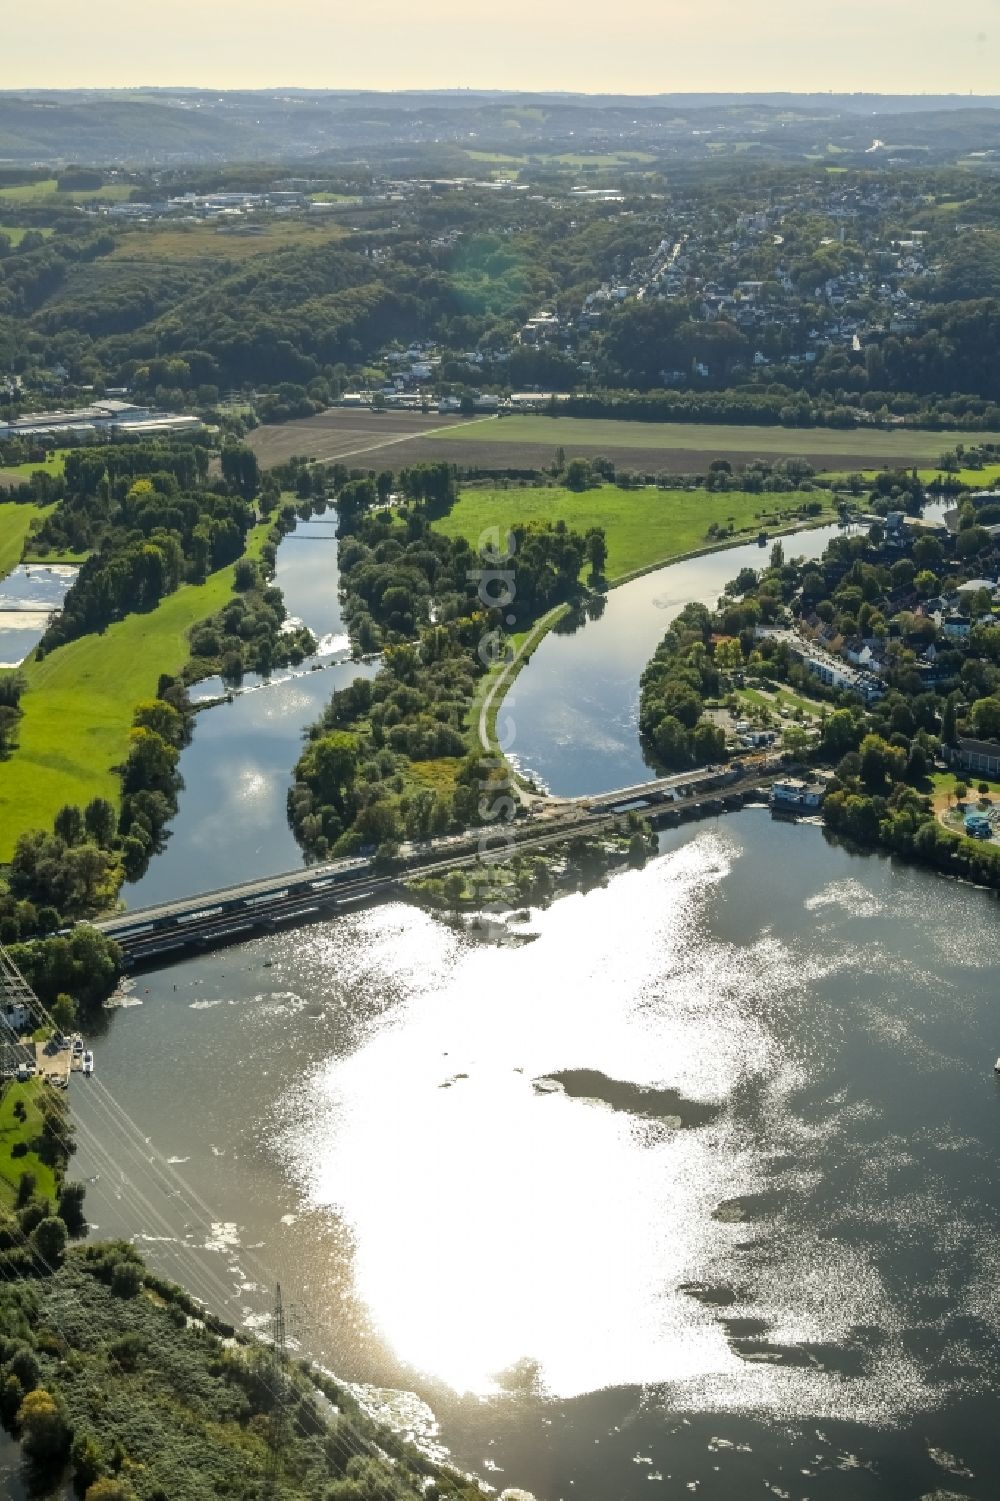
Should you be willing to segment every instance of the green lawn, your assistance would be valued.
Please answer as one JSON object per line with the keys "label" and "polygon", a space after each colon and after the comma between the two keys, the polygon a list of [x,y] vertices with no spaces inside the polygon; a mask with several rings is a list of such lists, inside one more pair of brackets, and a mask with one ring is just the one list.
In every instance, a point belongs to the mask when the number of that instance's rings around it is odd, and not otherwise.
{"label": "green lawn", "polygon": [[26,234],[32,232],[40,234],[44,238],[51,237],[54,233],[53,229],[48,227],[33,229],[17,226],[11,226],[0,224],[0,235],[6,236],[13,247],[18,246]]}
{"label": "green lawn", "polygon": [[[16,1142],[31,1142],[40,1133],[42,1121],[37,1102],[41,1090],[51,1087],[34,1078],[25,1083],[11,1082],[0,1100],[0,1202],[13,1206],[21,1174],[31,1172],[36,1180],[36,1194],[55,1200],[55,1178],[52,1168],[42,1163],[34,1152],[30,1151],[25,1155],[12,1158],[11,1149]],[[26,1120],[20,1123],[14,1115],[14,1105],[20,1099],[26,1106]]]}
{"label": "green lawn", "polygon": [[[85,636],[57,649],[39,662],[32,657],[22,670],[28,685],[20,703],[24,714],[18,728],[18,747],[8,761],[0,763],[0,865],[9,861],[18,836],[31,828],[50,828],[55,814],[64,803],[84,804],[97,795],[118,802],[121,784],[112,769],[125,759],[135,704],[154,695],[161,673],[178,674],[190,655],[187,633],[192,626],[222,607],[231,595],[234,569],[228,565],[200,585],[186,585],[164,599],[153,612],[128,616],[99,634]],[[268,519],[251,532],[246,555],[257,557],[272,523]]]}
{"label": "green lawn", "polygon": [[924,484],[928,484],[939,478],[945,480],[952,479],[965,486],[975,489],[990,489],[996,487],[1000,480],[1000,465],[986,465],[979,469],[963,468],[950,476],[939,468],[935,469],[918,469],[918,476]]}
{"label": "green lawn", "polygon": [[21,561],[25,540],[33,523],[42,519],[53,509],[53,505],[41,506],[31,503],[18,503],[11,501],[0,501],[0,580],[6,577]]}
{"label": "green lawn", "polygon": [[561,519],[574,528],[585,531],[592,526],[605,527],[608,545],[607,578],[611,581],[714,543],[705,533],[713,521],[724,527],[731,517],[738,532],[756,534],[764,524],[770,531],[780,523],[782,510],[789,519],[805,501],[820,500],[829,507],[829,496],[823,491],[782,495],[754,495],[738,491],[716,496],[706,491],[664,490],[649,488],[626,491],[613,485],[578,493],[561,488],[543,489],[466,490],[447,516],[434,524],[448,536],[464,536],[474,545],[490,528],[508,529],[515,524],[536,520],[555,522]]}
{"label": "green lawn", "polygon": [[[438,440],[460,443],[550,444],[554,448],[562,446],[570,457],[580,447],[609,451],[617,448],[658,450],[687,449],[713,456],[729,453],[751,454],[767,457],[807,456],[813,453],[893,459],[906,466],[914,462],[935,462],[958,442],[969,443],[970,434],[951,431],[797,428],[723,424],[667,423],[527,415],[452,427],[434,436]],[[1000,442],[999,434],[975,434],[977,441]]]}

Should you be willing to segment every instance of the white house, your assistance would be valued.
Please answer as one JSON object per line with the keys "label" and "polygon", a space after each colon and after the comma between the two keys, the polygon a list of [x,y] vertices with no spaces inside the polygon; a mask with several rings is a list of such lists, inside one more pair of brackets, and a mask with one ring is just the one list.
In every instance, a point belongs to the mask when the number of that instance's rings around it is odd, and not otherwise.
{"label": "white house", "polygon": [[808,784],[798,779],[790,778],[773,783],[769,798],[771,806],[781,809],[810,810],[817,808],[821,805],[825,790],[821,785]]}

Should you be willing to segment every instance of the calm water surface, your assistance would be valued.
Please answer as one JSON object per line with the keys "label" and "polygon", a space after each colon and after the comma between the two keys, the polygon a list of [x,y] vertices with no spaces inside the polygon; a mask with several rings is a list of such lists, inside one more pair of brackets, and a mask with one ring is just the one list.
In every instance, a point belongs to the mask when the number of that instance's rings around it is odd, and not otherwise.
{"label": "calm water surface", "polygon": [[[638,732],[639,685],[641,674],[670,624],[688,602],[697,601],[713,607],[726,586],[746,566],[757,569],[767,565],[772,544],[762,547],[752,543],[668,566],[608,592],[602,615],[571,634],[551,632],[544,638],[517,679],[501,710],[500,729],[520,766],[556,795],[579,796],[633,785],[656,775],[644,760]],[[843,529],[835,524],[780,537],[786,558],[818,558]],[[946,507],[936,503],[925,508],[925,517],[938,517]]]}
{"label": "calm water surface", "polygon": [[[97,1043],[98,1079],[74,1091],[90,1210],[100,1233],[136,1233],[152,1261],[245,1324],[263,1322],[276,1275],[302,1319],[300,1342],[349,1379],[416,1390],[432,1404],[455,1457],[498,1485],[525,1485],[543,1498],[635,1498],[693,1489],[718,1499],[768,1489],[780,1497],[916,1497],[938,1490],[994,1497],[1000,1206],[995,1170],[999,1123],[994,904],[987,894],[828,844],[820,831],[748,813],[664,836],[664,857],[534,917],[535,942],[495,948],[396,904],[144,976]],[[174,1160],[190,1190],[169,1184],[146,1139]],[[134,1138],[104,1096],[107,1087],[142,1128]]]}
{"label": "calm water surface", "polygon": [[[995,1497],[1000,1199],[995,1176],[998,1124],[995,904],[986,894],[877,858],[855,858],[811,827],[782,825],[753,812],[663,836],[663,857],[585,896],[566,897],[520,932],[534,941],[498,947],[396,904],[160,970],[136,983],[96,1044],[98,1077],[73,1089],[81,1174],[98,1233],[135,1235],[152,1261],[240,1325],[265,1327],[276,1277],[291,1301],[293,1338],[345,1379],[426,1398],[454,1457],[494,1484],[527,1486],[545,1501],[603,1501],[696,1492],[717,1500],[766,1491],[783,1498]],[[646,776],[634,726],[639,672],[674,614],[692,597],[712,601],[743,564],[763,562],[753,546],[666,569],[611,594],[603,618],[574,636],[549,636],[518,681],[512,714],[523,759],[561,793],[593,791]],[[136,904],[298,864],[284,816],[285,793],[302,732],[351,665],[258,688],[199,717],[173,841],[130,898]],[[334,548],[322,523],[308,522],[278,552],[288,607],[340,651]],[[388,1393],[395,1418],[424,1435],[435,1426],[427,1408]],[[785,551],[818,556],[830,530],[801,535]]]}
{"label": "calm water surface", "polygon": [[[370,676],[376,668],[349,662],[349,642],[341,617],[335,515],[299,523],[296,531],[281,541],[275,580],[284,591],[289,615],[309,626],[318,642],[317,656],[297,668],[275,673],[267,682],[250,673],[232,702],[215,704],[197,714],[192,742],[182,753],[179,768],[184,781],[177,817],[171,822],[165,850],[152,861],[145,875],[123,891],[128,906],[139,907],[233,884],[252,877],[294,869],[302,864],[302,853],[287,823],[286,798],[306,728],[319,717],[333,692],[359,676]],[[196,701],[218,698],[227,688],[217,677],[196,685],[191,694]]]}

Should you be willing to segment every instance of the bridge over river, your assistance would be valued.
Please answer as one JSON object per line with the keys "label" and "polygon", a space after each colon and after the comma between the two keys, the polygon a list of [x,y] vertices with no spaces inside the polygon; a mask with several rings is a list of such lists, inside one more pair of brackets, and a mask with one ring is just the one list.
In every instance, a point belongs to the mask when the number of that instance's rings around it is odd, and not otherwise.
{"label": "bridge over river", "polygon": [[[95,920],[92,925],[120,943],[127,969],[162,963],[174,957],[237,943],[257,935],[344,912],[398,895],[405,879],[468,867],[491,857],[481,851],[478,832],[403,847],[398,867],[390,871],[363,857],[294,870]],[[774,762],[745,768],[682,773],[585,798],[542,804],[507,828],[518,852],[536,851],[578,834],[595,832],[631,810],[680,818],[735,808],[772,781],[782,768]],[[492,858],[501,858],[495,844]]]}

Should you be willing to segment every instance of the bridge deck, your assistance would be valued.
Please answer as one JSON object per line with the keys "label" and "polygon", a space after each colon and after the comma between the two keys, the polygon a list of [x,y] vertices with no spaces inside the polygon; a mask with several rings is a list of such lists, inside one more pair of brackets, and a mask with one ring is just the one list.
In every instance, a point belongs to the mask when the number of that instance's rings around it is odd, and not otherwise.
{"label": "bridge deck", "polygon": [[[93,926],[121,943],[127,952],[185,947],[196,934],[225,934],[298,920],[362,897],[374,898],[394,889],[399,879],[422,871],[463,866],[479,859],[477,834],[450,836],[407,851],[404,871],[389,875],[374,871],[370,860],[361,857],[279,873],[230,887],[199,892],[182,899],[95,919]],[[748,789],[772,778],[771,770],[757,767],[734,779],[727,779],[725,769],[691,771],[568,802],[565,811],[545,822],[519,821],[514,832],[518,849],[536,848],[592,830],[612,820],[616,806],[633,800],[645,804],[661,801],[667,793],[681,789],[688,792],[676,806],[689,807]]]}

